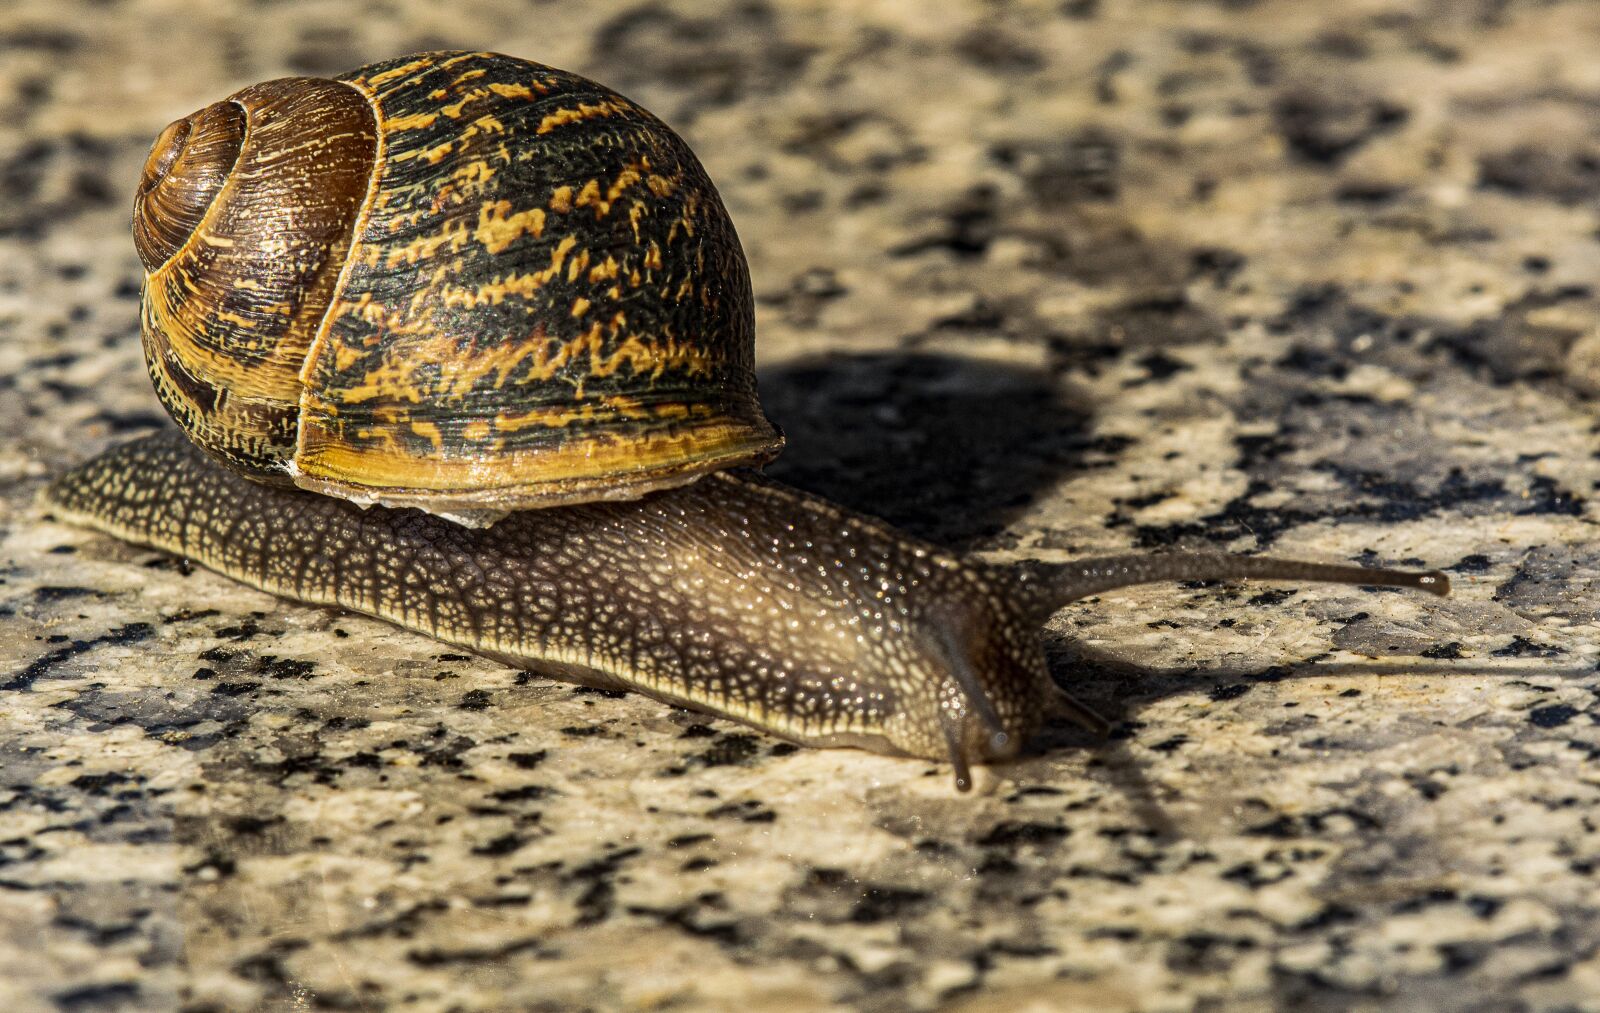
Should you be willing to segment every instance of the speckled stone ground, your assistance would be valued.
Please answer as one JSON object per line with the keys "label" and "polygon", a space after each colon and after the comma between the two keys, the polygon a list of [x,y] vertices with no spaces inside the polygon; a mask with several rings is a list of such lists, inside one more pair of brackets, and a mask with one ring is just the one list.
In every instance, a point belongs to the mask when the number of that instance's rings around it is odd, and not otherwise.
{"label": "speckled stone ground", "polygon": [[[0,1005],[8,1009],[363,1009],[1600,1010],[1600,694],[1596,524],[1600,371],[1600,5],[1489,0],[940,2],[837,0],[452,4],[11,0],[0,13],[0,735]],[[792,444],[772,473],[939,540],[1007,559],[1181,544],[1447,566],[1460,586],[1453,600],[1295,586],[1154,588],[1073,606],[1046,631],[1060,679],[1119,723],[1103,746],[1063,727],[963,798],[940,766],[842,751],[806,751],[648,702],[556,685],[364,620],[275,601],[177,561],[47,522],[31,504],[48,475],[162,419],[140,368],[128,197],[149,140],[164,123],[251,81],[436,47],[489,47],[578,70],[616,85],[684,130],[722,187],[751,257],[760,309],[763,394]]]}

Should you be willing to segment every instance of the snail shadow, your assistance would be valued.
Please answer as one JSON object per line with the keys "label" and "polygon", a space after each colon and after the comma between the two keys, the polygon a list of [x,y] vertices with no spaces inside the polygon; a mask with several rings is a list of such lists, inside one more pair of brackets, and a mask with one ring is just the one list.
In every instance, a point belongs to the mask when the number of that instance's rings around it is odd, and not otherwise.
{"label": "snail shadow", "polygon": [[[1065,638],[1049,637],[1051,677],[1078,700],[1106,718],[1113,730],[1104,742],[1064,720],[1054,719],[1029,743],[1022,762],[1037,761],[1069,749],[1087,749],[1092,755],[1091,764],[1102,780],[1125,797],[1139,822],[1163,841],[1173,841],[1192,836],[1170,813],[1162,787],[1148,776],[1150,761],[1139,749],[1167,749],[1166,743],[1137,743],[1139,712],[1162,699],[1180,696],[1207,697],[1222,707],[1262,686],[1293,679],[1388,676],[1395,680],[1478,677],[1491,674],[1502,678],[1590,678],[1593,670],[1574,664],[1547,663],[1497,664],[1490,668],[1465,661],[1429,661],[1412,657],[1356,662],[1307,662],[1248,669],[1226,666],[1197,670],[1157,671],[1131,664],[1114,654]],[[1168,741],[1181,745],[1181,736]]]}
{"label": "snail shadow", "polygon": [[823,496],[852,509],[884,519],[919,536],[954,547],[994,537],[1065,474],[1081,469],[1096,445],[1087,434],[1092,413],[1088,402],[1044,368],[924,351],[863,354],[833,354],[797,360],[762,370],[759,377],[763,405],[788,438],[784,453],[766,469],[772,477]]}

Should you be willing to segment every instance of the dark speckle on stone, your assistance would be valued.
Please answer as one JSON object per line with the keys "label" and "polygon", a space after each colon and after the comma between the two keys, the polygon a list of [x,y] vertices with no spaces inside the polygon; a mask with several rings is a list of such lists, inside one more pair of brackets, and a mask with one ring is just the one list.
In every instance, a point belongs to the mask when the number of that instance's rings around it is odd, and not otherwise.
{"label": "dark speckle on stone", "polygon": [[1534,725],[1541,728],[1555,728],[1566,724],[1581,712],[1569,705],[1560,704],[1540,707],[1536,708],[1529,712],[1529,721]]}
{"label": "dark speckle on stone", "polygon": [[876,886],[868,886],[862,892],[859,900],[849,915],[849,920],[859,924],[872,924],[903,916],[924,905],[931,899],[928,893],[918,890]]}
{"label": "dark speckle on stone", "polygon": [[707,817],[714,819],[731,819],[747,823],[769,823],[776,820],[777,814],[758,800],[747,800],[739,802],[735,802],[716,807],[706,813]]}
{"label": "dark speckle on stone", "polygon": [[1050,844],[1065,838],[1071,832],[1068,828],[1056,825],[1031,822],[1004,821],[997,824],[975,842],[982,846],[1013,847],[1021,845],[1041,845]]}
{"label": "dark speckle on stone", "polygon": [[1519,635],[1515,635],[1508,645],[1491,652],[1494,657],[1525,657],[1548,658],[1558,656],[1564,652],[1561,648],[1554,646],[1541,646]]}
{"label": "dark speckle on stone", "polygon": [[1176,373],[1193,368],[1189,364],[1157,350],[1137,360],[1137,364],[1148,372],[1150,379],[1157,381],[1169,379]]}
{"label": "dark speckle on stone", "polygon": [[541,750],[536,752],[516,752],[507,754],[506,760],[520,769],[527,770],[536,769],[548,756],[547,751]]}
{"label": "dark speckle on stone", "polygon": [[1291,150],[1308,162],[1321,165],[1334,165],[1376,137],[1396,129],[1405,123],[1408,114],[1405,108],[1387,100],[1364,98],[1347,93],[1297,91],[1280,98],[1274,106],[1274,116],[1280,131]]}
{"label": "dark speckle on stone", "polygon": [[1582,516],[1584,511],[1584,500],[1580,497],[1562,490],[1553,478],[1546,476],[1536,476],[1531,481],[1527,494],[1529,505],[1517,512],[1523,516],[1540,515],[1562,515],[1575,517]]}
{"label": "dark speckle on stone", "polygon": [[1269,607],[1279,605],[1295,596],[1297,590],[1291,589],[1275,589],[1252,595],[1246,602],[1246,606]]}
{"label": "dark speckle on stone", "polygon": [[125,1008],[127,1004],[137,1002],[141,995],[140,985],[132,981],[115,981],[82,986],[55,993],[52,998],[58,1009],[69,1011],[82,1011]]}
{"label": "dark speckle on stone", "polygon": [[1006,75],[1025,74],[1039,69],[1045,64],[1040,54],[1024,40],[1010,33],[991,27],[981,27],[968,32],[956,44],[956,51],[976,66],[995,73]]}
{"label": "dark speckle on stone", "polygon": [[33,596],[35,601],[44,604],[48,604],[66,600],[101,594],[92,588],[69,586],[42,586],[34,589]]}
{"label": "dark speckle on stone", "polygon": [[1479,186],[1518,197],[1543,197],[1564,205],[1593,200],[1600,195],[1600,149],[1548,147],[1524,146],[1484,155],[1479,162]]}

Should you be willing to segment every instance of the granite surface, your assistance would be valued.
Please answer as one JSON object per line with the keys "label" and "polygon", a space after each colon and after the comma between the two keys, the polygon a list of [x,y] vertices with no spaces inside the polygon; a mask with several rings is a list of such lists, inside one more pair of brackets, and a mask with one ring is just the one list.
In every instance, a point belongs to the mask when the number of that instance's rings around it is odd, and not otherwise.
{"label": "granite surface", "polygon": [[[6,1010],[311,1009],[1600,1010],[1600,589],[1595,588],[1600,370],[1600,4],[1493,0],[939,2],[884,0],[345,3],[10,0],[0,12],[0,987]],[[792,442],[771,473],[949,544],[1009,560],[1174,545],[1445,566],[1460,587],[1452,600],[1294,585],[1154,587],[1074,605],[1045,631],[1059,680],[1118,723],[1104,745],[1062,726],[962,797],[939,764],[799,748],[637,698],[572,689],[359,618],[280,602],[173,559],[48,522],[32,503],[51,473],[163,420],[140,366],[129,197],[149,140],[164,123],[247,83],[438,47],[488,47],[588,73],[634,97],[684,131],[721,187],[749,252],[759,300],[763,397]]]}

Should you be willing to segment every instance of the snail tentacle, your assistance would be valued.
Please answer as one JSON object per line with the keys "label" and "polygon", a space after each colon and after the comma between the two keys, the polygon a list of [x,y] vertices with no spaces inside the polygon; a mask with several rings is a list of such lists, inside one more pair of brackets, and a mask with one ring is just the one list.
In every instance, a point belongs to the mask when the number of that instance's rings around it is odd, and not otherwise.
{"label": "snail tentacle", "polygon": [[1019,605],[1027,616],[1041,622],[1065,605],[1083,598],[1141,584],[1172,581],[1253,580],[1284,580],[1415,589],[1442,597],[1450,595],[1449,576],[1439,571],[1415,571],[1220,553],[1172,552],[1151,554],[1092,557],[1060,563],[1031,562],[1015,569]]}

